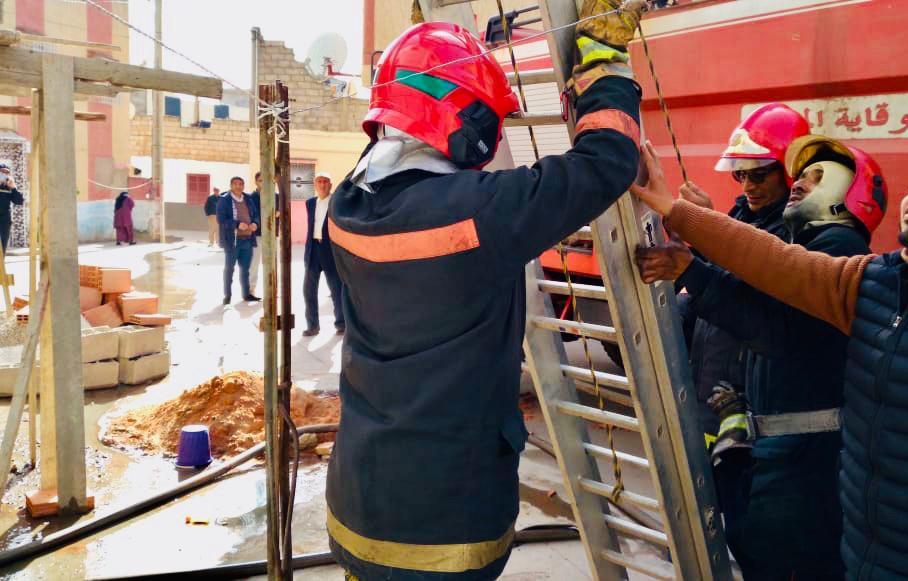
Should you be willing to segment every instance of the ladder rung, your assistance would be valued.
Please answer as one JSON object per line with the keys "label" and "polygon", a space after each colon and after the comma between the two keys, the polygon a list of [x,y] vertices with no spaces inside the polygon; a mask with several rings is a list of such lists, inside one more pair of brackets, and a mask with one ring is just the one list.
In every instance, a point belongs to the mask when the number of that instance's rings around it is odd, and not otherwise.
{"label": "ladder rung", "polygon": [[609,326],[587,323],[579,323],[574,321],[550,317],[534,316],[529,318],[530,323],[540,328],[547,329],[552,331],[563,332],[585,337],[613,342],[617,342],[617,334],[614,328]]}
{"label": "ladder rung", "polygon": [[607,526],[617,532],[666,547],[669,547],[668,538],[666,534],[637,524],[631,521],[611,515],[603,515],[606,521]]}
{"label": "ladder rung", "polygon": [[593,237],[592,236],[592,231],[590,226],[586,226],[579,229],[575,234],[579,240],[588,240],[592,241]]}
{"label": "ladder rung", "polygon": [[648,576],[661,581],[667,581],[675,579],[674,574],[667,574],[663,570],[655,568],[639,559],[635,559],[613,550],[606,549],[601,552],[602,557],[610,562],[623,566],[626,568],[642,573]]}
{"label": "ladder rung", "polygon": [[[619,451],[615,451],[618,459],[622,466],[626,465],[645,470],[649,470],[649,463],[647,459]],[[615,458],[611,450],[591,443],[584,443],[584,447],[588,454],[606,460],[611,461]]]}
{"label": "ladder rung", "polygon": [[596,397],[600,397],[605,400],[610,401],[629,408],[633,408],[634,403],[631,397],[626,394],[615,390],[600,386],[598,393],[594,385],[585,381],[576,381],[575,386],[578,390]]}
{"label": "ladder rung", "polygon": [[[607,300],[608,296],[604,287],[600,286],[584,284],[572,283],[575,296],[579,297],[603,300]],[[561,295],[570,295],[570,289],[567,283],[559,281],[539,280],[539,287],[541,291]]]}
{"label": "ladder rung", "polygon": [[[611,387],[630,392],[631,388],[628,378],[623,376],[600,371],[594,371],[596,378],[601,386]],[[562,363],[561,369],[565,376],[577,380],[593,383],[589,369],[563,364]]]}
{"label": "ladder rung", "polygon": [[[649,497],[624,490],[620,495],[621,501],[625,501],[638,506],[642,508],[654,511],[660,511],[660,506],[658,501]],[[614,491],[614,487],[604,483],[580,477],[579,482],[580,487],[587,492],[608,498],[611,498]]]}
{"label": "ladder rung", "polygon": [[566,125],[560,113],[543,113],[539,114],[523,113],[518,117],[505,117],[503,127],[510,127],[549,126]]}
{"label": "ladder rung", "polygon": [[619,414],[614,413],[571,402],[559,401],[555,403],[556,409],[565,414],[585,419],[594,422],[606,424],[632,431],[639,431],[639,424],[637,419]]}
{"label": "ladder rung", "polygon": [[[523,86],[546,83],[555,83],[556,79],[554,71],[550,69],[548,70],[544,70],[521,72],[520,76]],[[507,73],[507,75],[509,81],[512,86],[516,86],[516,77],[513,72]]]}

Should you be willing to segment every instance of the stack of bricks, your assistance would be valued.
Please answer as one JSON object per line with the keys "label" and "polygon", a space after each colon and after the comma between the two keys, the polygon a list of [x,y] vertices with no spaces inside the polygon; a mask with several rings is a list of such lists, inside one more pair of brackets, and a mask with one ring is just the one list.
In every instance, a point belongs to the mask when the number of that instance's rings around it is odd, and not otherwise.
{"label": "stack of bricks", "polygon": [[119,333],[119,382],[126,385],[135,385],[159,379],[169,374],[170,366],[170,354],[165,341],[163,327],[147,327],[129,326],[121,329]]}
{"label": "stack of bricks", "polygon": [[118,327],[126,323],[150,326],[162,326],[171,323],[170,317],[158,313],[158,298],[155,294],[135,291],[132,286],[131,273],[129,269],[80,265],[80,308],[82,315],[91,327],[105,326],[110,327]]}

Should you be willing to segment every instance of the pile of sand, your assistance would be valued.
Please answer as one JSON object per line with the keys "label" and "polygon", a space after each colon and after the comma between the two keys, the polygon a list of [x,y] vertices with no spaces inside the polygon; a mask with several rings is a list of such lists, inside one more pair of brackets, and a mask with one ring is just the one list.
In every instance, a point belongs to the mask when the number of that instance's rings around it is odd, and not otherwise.
{"label": "pile of sand", "polygon": [[[261,375],[244,372],[232,372],[209,380],[163,404],[137,409],[111,420],[102,440],[105,444],[139,449],[149,453],[177,454],[181,427],[192,424],[201,424],[209,427],[212,455],[216,457],[235,455],[264,440],[264,402],[263,379]],[[291,393],[291,414],[296,426],[339,422],[340,402],[337,396],[318,397],[294,387]],[[333,440],[333,434],[319,435],[319,441]]]}

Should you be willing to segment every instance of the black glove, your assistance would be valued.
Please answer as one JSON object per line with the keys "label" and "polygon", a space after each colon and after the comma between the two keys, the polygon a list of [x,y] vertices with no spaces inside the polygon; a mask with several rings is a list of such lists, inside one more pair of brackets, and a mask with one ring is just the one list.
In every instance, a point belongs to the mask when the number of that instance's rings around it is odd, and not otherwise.
{"label": "black glove", "polygon": [[729,382],[721,381],[713,389],[712,396],[707,400],[707,404],[717,415],[720,421],[720,426],[716,442],[711,452],[711,458],[714,465],[718,465],[721,461],[723,455],[736,451],[746,453],[753,447],[754,436],[751,426],[749,415],[749,407],[746,397],[737,390]]}

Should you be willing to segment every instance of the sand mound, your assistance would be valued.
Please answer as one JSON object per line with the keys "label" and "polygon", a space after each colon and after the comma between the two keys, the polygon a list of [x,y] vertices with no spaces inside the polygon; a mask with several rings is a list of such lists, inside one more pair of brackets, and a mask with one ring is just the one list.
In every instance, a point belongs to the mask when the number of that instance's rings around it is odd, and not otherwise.
{"label": "sand mound", "polygon": [[[135,448],[151,453],[177,454],[181,427],[192,424],[201,424],[209,427],[212,455],[216,457],[235,455],[264,440],[264,426],[263,379],[261,375],[244,372],[232,372],[211,379],[163,404],[138,409],[111,420],[102,440],[105,444]],[[337,396],[318,397],[294,387],[291,397],[291,414],[296,426],[339,422],[340,402]],[[319,441],[333,440],[333,434],[319,435]]]}

